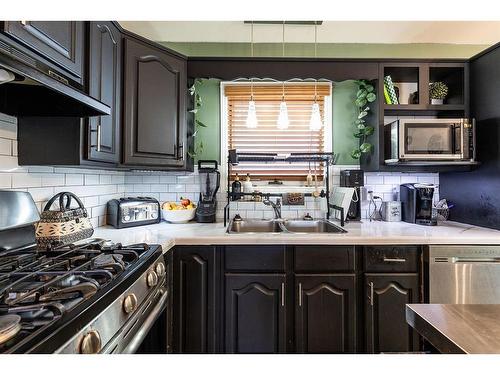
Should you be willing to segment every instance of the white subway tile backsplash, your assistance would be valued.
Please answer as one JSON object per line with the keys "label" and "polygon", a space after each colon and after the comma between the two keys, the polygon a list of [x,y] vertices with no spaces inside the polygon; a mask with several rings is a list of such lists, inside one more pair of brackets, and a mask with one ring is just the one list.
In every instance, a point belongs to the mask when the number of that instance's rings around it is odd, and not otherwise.
{"label": "white subway tile backsplash", "polygon": [[29,188],[28,191],[32,196],[35,201],[35,202],[46,201],[50,200],[50,199],[54,194],[54,188],[52,187],[44,187],[40,188]]}
{"label": "white subway tile backsplash", "polygon": [[11,156],[12,154],[12,142],[10,139],[4,138],[0,138],[0,155],[6,155]]}
{"label": "white subway tile backsplash", "polygon": [[160,182],[159,177],[160,176],[143,176],[143,183],[148,184],[158,184]]}
{"label": "white subway tile backsplash", "polygon": [[163,184],[173,184],[177,182],[177,177],[175,176],[168,176],[162,175],[164,176],[160,176],[160,178],[159,182]]}
{"label": "white subway tile backsplash", "polygon": [[53,174],[45,173],[47,174],[42,174],[42,186],[63,186],[65,183],[65,175],[63,174]]}
{"label": "white subway tile backsplash", "polygon": [[18,165],[17,157],[12,156],[0,155],[0,173],[3,172],[17,172],[23,170],[23,168]]}
{"label": "white subway tile backsplash", "polygon": [[28,166],[27,168],[29,172],[38,173],[54,173],[54,167],[48,166]]}
{"label": "white subway tile backsplash", "polygon": [[12,176],[12,188],[21,188],[38,187],[42,187],[41,183],[42,179],[41,175],[36,173],[14,173]]}
{"label": "white subway tile backsplash", "polygon": [[159,200],[160,198],[161,202],[171,201],[175,201],[177,198],[177,197],[176,193],[160,193],[159,196]]}
{"label": "white subway tile backsplash", "polygon": [[112,184],[112,176],[107,174],[106,174],[99,176],[99,184]]}
{"label": "white subway tile backsplash", "polygon": [[12,184],[11,175],[7,173],[0,173],[0,188],[4,188],[3,189],[12,187]]}
{"label": "white subway tile backsplash", "polygon": [[168,192],[168,185],[164,184],[152,184],[151,187],[151,192],[160,192],[158,193],[164,192]]}
{"label": "white subway tile backsplash", "polygon": [[106,215],[106,205],[98,205],[100,206],[93,207],[91,210],[91,217],[97,217]]}
{"label": "white subway tile backsplash", "polygon": [[[63,167],[19,167],[17,160],[17,119],[0,113],[0,188],[23,190],[31,193],[40,210],[49,198],[60,191],[71,191],[81,198],[89,211],[94,226],[104,225],[106,218],[106,204],[109,200],[126,196],[151,196],[162,201],[179,201],[182,196],[196,202],[199,198],[199,177],[197,173],[181,172],[163,172],[135,171],[129,172]],[[439,184],[439,174],[389,173],[380,173],[366,172],[365,177],[365,185],[372,187],[375,194],[386,200],[397,199],[400,184],[412,182],[426,182]],[[260,202],[246,201],[231,202],[231,217],[238,213],[245,218],[268,219],[274,216],[273,209]],[[302,218],[307,213],[316,218],[325,218],[324,200],[306,197],[304,206],[283,206],[283,216],[287,218]],[[222,218],[224,213],[223,209],[227,201],[224,182],[222,182],[217,198],[219,202],[217,213],[217,218]],[[332,168],[332,185],[338,187],[340,180],[340,170],[345,169],[357,169],[357,166],[341,166],[337,165]],[[368,202],[362,201],[362,217],[367,218]],[[439,189],[435,190],[435,200],[439,200]]]}
{"label": "white subway tile backsplash", "polygon": [[175,184],[173,185],[169,185],[168,188],[168,192],[174,192],[178,193],[181,192],[185,192],[185,186],[181,184]]}
{"label": "white subway tile backsplash", "polygon": [[84,175],[82,174],[66,174],[65,177],[65,185],[71,186],[72,185],[83,185],[84,179]]}
{"label": "white subway tile backsplash", "polygon": [[127,175],[125,177],[125,183],[128,184],[133,184],[142,183],[143,181],[143,176]]}
{"label": "white subway tile backsplash", "polygon": [[375,175],[368,175],[368,173],[365,177],[365,184],[368,185],[381,184],[379,185],[384,184],[384,178],[383,176]]}
{"label": "white subway tile backsplash", "polygon": [[99,183],[99,175],[87,175],[87,173],[84,177],[85,183],[85,185],[98,185]]}

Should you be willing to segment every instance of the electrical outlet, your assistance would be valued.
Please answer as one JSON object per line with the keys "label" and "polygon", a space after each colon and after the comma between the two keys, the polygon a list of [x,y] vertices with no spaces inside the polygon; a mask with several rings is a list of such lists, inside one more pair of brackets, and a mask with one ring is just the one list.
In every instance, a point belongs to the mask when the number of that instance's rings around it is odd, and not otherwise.
{"label": "electrical outlet", "polygon": [[370,186],[363,186],[361,190],[361,200],[364,201],[369,201],[373,196],[373,188]]}

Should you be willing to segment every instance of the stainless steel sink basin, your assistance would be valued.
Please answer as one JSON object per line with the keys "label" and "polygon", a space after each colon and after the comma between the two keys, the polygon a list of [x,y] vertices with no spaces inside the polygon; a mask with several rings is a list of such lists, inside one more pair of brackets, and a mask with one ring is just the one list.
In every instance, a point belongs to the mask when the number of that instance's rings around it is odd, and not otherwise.
{"label": "stainless steel sink basin", "polygon": [[286,220],[281,223],[273,220],[246,220],[236,221],[232,220],[229,224],[227,231],[228,234],[243,233],[322,233],[345,233],[348,232],[328,220],[314,220],[310,221],[300,220]]}
{"label": "stainless steel sink basin", "polygon": [[329,221],[325,220],[313,220],[309,221],[303,220],[290,220],[283,223],[287,230],[296,233],[346,233],[347,231]]}
{"label": "stainless steel sink basin", "polygon": [[230,233],[268,233],[281,232],[281,230],[278,223],[271,220],[246,220],[236,221],[232,220],[229,225],[227,232]]}

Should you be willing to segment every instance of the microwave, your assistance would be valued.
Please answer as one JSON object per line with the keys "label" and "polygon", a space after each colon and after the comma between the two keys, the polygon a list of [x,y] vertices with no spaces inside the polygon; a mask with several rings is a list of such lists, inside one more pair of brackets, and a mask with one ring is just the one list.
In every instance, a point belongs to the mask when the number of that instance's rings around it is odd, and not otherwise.
{"label": "microwave", "polygon": [[405,162],[475,162],[475,122],[467,119],[399,119],[384,126],[385,145],[384,149],[385,163],[390,164]]}

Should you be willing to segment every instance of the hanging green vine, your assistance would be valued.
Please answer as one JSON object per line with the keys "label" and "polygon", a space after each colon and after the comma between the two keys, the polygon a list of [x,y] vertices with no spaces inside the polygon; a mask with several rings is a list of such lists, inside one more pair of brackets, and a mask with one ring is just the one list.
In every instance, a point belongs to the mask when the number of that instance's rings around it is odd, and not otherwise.
{"label": "hanging green vine", "polygon": [[351,151],[351,157],[354,159],[359,159],[363,153],[368,153],[373,149],[373,145],[367,141],[367,138],[374,133],[374,127],[366,124],[366,117],[370,111],[370,107],[367,103],[373,103],[376,99],[375,88],[368,80],[357,80],[354,82],[358,85],[358,89],[354,103],[357,109],[357,117],[354,123],[356,130],[353,134],[359,141],[359,146]]}
{"label": "hanging green vine", "polygon": [[188,111],[194,114],[194,131],[192,135],[193,139],[192,146],[188,151],[188,155],[193,158],[199,155],[203,152],[204,145],[202,141],[198,141],[197,138],[198,132],[200,128],[206,128],[207,126],[196,117],[203,105],[202,99],[200,95],[197,91],[197,85],[202,84],[202,79],[197,78],[189,89],[190,95],[194,97],[194,108]]}

